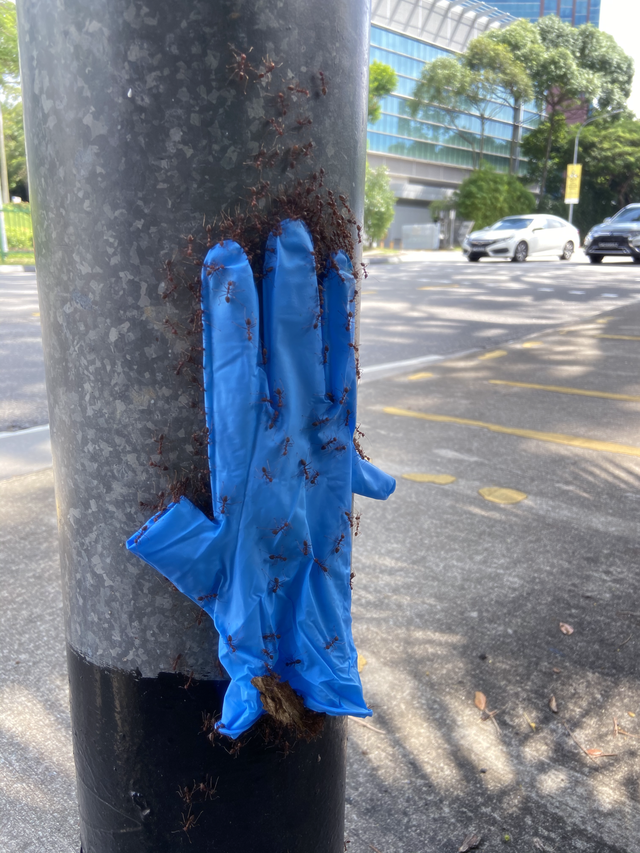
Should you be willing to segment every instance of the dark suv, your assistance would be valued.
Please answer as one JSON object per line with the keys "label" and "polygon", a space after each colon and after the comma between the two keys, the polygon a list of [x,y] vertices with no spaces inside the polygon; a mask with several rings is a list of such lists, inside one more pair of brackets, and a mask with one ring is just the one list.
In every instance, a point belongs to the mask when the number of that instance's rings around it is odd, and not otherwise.
{"label": "dark suv", "polygon": [[611,218],[605,219],[603,223],[591,229],[584,240],[584,250],[591,263],[600,263],[605,255],[632,257],[634,263],[640,263],[640,204],[630,204],[623,208]]}

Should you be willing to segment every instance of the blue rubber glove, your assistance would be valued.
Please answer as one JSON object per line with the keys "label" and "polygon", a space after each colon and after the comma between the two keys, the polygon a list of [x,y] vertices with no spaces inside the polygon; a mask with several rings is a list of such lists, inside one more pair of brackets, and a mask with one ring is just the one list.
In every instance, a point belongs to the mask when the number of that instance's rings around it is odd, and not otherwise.
{"label": "blue rubber glove", "polygon": [[225,696],[220,731],[235,739],[264,713],[259,693],[251,679],[273,673],[291,684],[309,709],[334,715],[370,716],[364,701],[351,629],[350,602],[351,492],[384,500],[394,491],[396,481],[357,455],[352,440],[355,423],[356,375],[354,339],[354,282],[350,261],[338,252],[319,286],[316,275],[312,239],[301,221],[285,221],[279,234],[268,237],[262,293],[263,341],[259,336],[259,299],[249,262],[239,245],[228,240],[210,250],[203,265],[204,379],[214,522],[183,498],[157,515],[127,542],[127,547],[167,577],[180,590],[211,615],[219,634],[219,658],[232,679]]}

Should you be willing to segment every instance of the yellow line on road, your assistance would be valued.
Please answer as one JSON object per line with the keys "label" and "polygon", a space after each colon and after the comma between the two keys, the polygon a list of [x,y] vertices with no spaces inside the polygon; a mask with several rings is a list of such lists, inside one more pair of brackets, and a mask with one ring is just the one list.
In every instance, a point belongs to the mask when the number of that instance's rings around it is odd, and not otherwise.
{"label": "yellow line on road", "polygon": [[507,355],[507,350],[496,350],[484,354],[477,357],[477,360],[485,360],[497,358],[502,357]]}
{"label": "yellow line on road", "polygon": [[627,340],[640,341],[640,336],[621,335],[609,334],[599,334],[594,336],[597,338],[602,338],[620,340]]}
{"label": "yellow line on road", "polygon": [[490,383],[518,387],[561,393],[624,401],[640,402],[640,396],[613,393],[598,391],[592,391],[563,386],[556,386],[527,383],[503,380],[488,380]]}
{"label": "yellow line on road", "polygon": [[408,377],[407,376],[408,380],[418,380],[433,377],[433,373],[429,372],[418,372]]}
{"label": "yellow line on road", "polygon": [[640,447],[599,440],[554,433],[508,427],[474,420],[450,416],[426,413],[392,407],[386,407],[382,410],[388,414],[403,416],[443,423],[451,423],[483,428],[493,432],[576,447],[596,451],[640,457]]}

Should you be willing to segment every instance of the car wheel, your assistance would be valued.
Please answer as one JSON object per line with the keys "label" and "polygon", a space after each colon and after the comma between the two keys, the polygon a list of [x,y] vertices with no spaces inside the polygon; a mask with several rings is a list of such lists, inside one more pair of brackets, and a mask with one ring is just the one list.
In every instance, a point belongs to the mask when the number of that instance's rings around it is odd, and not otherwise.
{"label": "car wheel", "polygon": [[514,262],[518,262],[520,263],[525,262],[528,254],[528,244],[524,241],[522,241],[517,244],[514,254],[511,260]]}
{"label": "car wheel", "polygon": [[468,259],[469,261],[473,262],[477,262],[480,260],[480,256],[475,254],[469,254]]}
{"label": "car wheel", "polygon": [[574,244],[572,241],[568,241],[565,245],[562,252],[560,256],[560,260],[564,260],[566,261],[570,260],[574,252]]}
{"label": "car wheel", "polygon": [[603,259],[603,255],[589,255],[589,262],[593,264],[597,264],[601,263]]}

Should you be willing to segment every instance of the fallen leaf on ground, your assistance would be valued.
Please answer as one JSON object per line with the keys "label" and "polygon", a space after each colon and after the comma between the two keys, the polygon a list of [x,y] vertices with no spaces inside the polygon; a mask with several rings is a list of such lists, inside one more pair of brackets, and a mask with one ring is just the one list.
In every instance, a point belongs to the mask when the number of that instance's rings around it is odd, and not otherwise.
{"label": "fallen leaf on ground", "polygon": [[617,754],[609,753],[605,753],[603,750],[596,748],[585,749],[586,754],[593,757],[611,757]]}
{"label": "fallen leaf on ground", "polygon": [[475,695],[474,702],[476,706],[479,710],[484,711],[486,707],[487,701],[486,697],[481,691],[476,691]]}
{"label": "fallen leaf on ground", "polygon": [[634,712],[628,711],[628,715],[633,718],[636,716]]}
{"label": "fallen leaf on ground", "polygon": [[565,623],[561,622],[559,625],[561,632],[567,635],[573,634],[574,630],[575,629],[571,626]]}
{"label": "fallen leaf on ground", "polygon": [[357,659],[357,668],[358,672],[362,672],[362,671],[367,664],[367,661],[362,655],[358,654]]}
{"label": "fallen leaf on ground", "polygon": [[525,712],[524,715],[525,719],[533,731],[537,730],[536,729],[536,724],[533,722],[531,720]]}
{"label": "fallen leaf on ground", "polygon": [[554,713],[558,713],[558,708],[555,696],[552,695],[549,700],[549,706],[550,710]]}
{"label": "fallen leaf on ground", "polygon": [[553,672],[557,674],[561,672],[561,669],[557,668],[553,668]]}
{"label": "fallen leaf on ground", "polygon": [[481,841],[481,837],[474,833],[467,835],[457,853],[466,853],[470,850],[475,848],[479,845]]}

